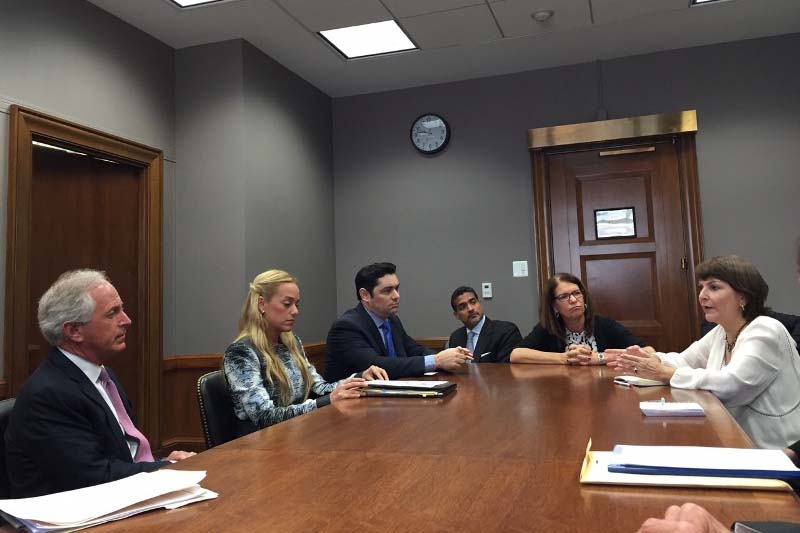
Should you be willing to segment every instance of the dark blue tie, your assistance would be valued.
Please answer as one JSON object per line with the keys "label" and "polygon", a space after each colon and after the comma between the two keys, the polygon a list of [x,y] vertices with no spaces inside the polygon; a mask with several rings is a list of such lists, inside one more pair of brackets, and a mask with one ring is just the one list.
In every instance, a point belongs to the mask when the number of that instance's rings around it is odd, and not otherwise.
{"label": "dark blue tie", "polygon": [[388,319],[381,324],[380,328],[383,334],[383,336],[389,357],[397,357],[395,349],[390,325]]}

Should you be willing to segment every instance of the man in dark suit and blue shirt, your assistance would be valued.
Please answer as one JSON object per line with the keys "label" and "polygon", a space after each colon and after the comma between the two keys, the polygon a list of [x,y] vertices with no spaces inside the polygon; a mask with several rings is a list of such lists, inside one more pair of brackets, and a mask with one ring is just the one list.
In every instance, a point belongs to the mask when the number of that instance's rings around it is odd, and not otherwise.
{"label": "man in dark suit and blue shirt", "polygon": [[426,372],[439,369],[452,371],[462,367],[473,355],[463,347],[447,349],[435,354],[425,347],[420,345],[407,335],[400,320],[396,315],[399,308],[399,281],[394,263],[375,263],[364,267],[356,274],[355,283],[359,304],[346,312],[334,322],[327,336],[327,355],[325,367],[326,381],[335,381],[374,365],[384,368],[391,379],[421,375]]}
{"label": "man in dark suit and blue shirt", "polygon": [[482,305],[474,288],[462,286],[455,289],[451,297],[451,304],[455,317],[465,325],[451,333],[447,346],[466,346],[474,355],[475,363],[498,362],[509,362],[511,352],[522,339],[520,332],[514,323],[489,319],[483,312]]}
{"label": "man in dark suit and blue shirt", "polygon": [[[126,347],[126,334],[131,321],[124,311],[120,296],[103,273],[95,270],[78,270],[63,273],[39,300],[38,321],[43,335],[53,347],[48,356],[25,383],[15,403],[5,435],[7,470],[12,496],[16,498],[37,496],[109,482],[143,472],[155,471],[169,462],[154,460],[148,440],[136,427],[132,419],[131,406],[120,384],[106,365]],[[175,450],[166,459],[174,462],[195,454]]]}

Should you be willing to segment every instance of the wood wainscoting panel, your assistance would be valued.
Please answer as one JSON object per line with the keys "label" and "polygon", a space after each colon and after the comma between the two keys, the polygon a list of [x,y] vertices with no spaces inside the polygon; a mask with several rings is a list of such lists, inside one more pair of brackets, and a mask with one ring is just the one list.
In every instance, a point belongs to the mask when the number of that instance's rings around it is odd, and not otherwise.
{"label": "wood wainscoting panel", "polygon": [[[158,453],[163,456],[174,450],[201,451],[205,449],[205,443],[197,398],[197,380],[203,375],[221,368],[222,354],[191,354],[166,357],[163,362],[161,423],[161,439]],[[308,358],[321,375],[324,371],[326,347],[324,342],[306,343],[304,348]],[[416,339],[418,343],[437,351],[448,341],[446,337]]]}

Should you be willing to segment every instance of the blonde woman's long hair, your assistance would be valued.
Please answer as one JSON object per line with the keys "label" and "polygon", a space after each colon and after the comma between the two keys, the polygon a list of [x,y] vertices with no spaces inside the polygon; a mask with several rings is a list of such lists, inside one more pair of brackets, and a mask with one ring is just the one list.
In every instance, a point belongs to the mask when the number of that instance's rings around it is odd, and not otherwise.
{"label": "blonde woman's long hair", "polygon": [[[286,368],[276,353],[275,346],[269,341],[268,332],[268,325],[264,317],[260,312],[258,302],[261,296],[267,303],[276,293],[281,284],[290,283],[298,284],[297,279],[285,271],[279,270],[268,270],[256,276],[250,286],[249,291],[243,306],[239,322],[239,333],[235,340],[238,341],[245,337],[249,337],[265,362],[267,382],[279,391],[279,399],[283,405],[288,405],[292,401],[290,386]],[[299,369],[305,385],[304,399],[308,398],[311,388],[311,376],[307,367],[307,361],[292,331],[280,333],[280,340],[287,348],[295,364]]]}

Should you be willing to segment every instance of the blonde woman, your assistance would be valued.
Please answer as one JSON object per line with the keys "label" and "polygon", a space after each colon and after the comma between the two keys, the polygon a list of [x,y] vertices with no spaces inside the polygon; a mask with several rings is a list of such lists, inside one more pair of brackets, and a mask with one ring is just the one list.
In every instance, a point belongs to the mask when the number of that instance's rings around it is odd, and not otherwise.
{"label": "blonde woman", "polygon": [[335,383],[326,383],[306,357],[301,341],[292,331],[299,309],[300,295],[297,280],[285,271],[269,270],[258,275],[252,282],[241,313],[238,336],[225,350],[223,365],[236,415],[239,420],[238,433],[243,435],[341,400],[359,398],[366,380],[387,378],[386,372],[380,367],[372,366],[360,373]]}

